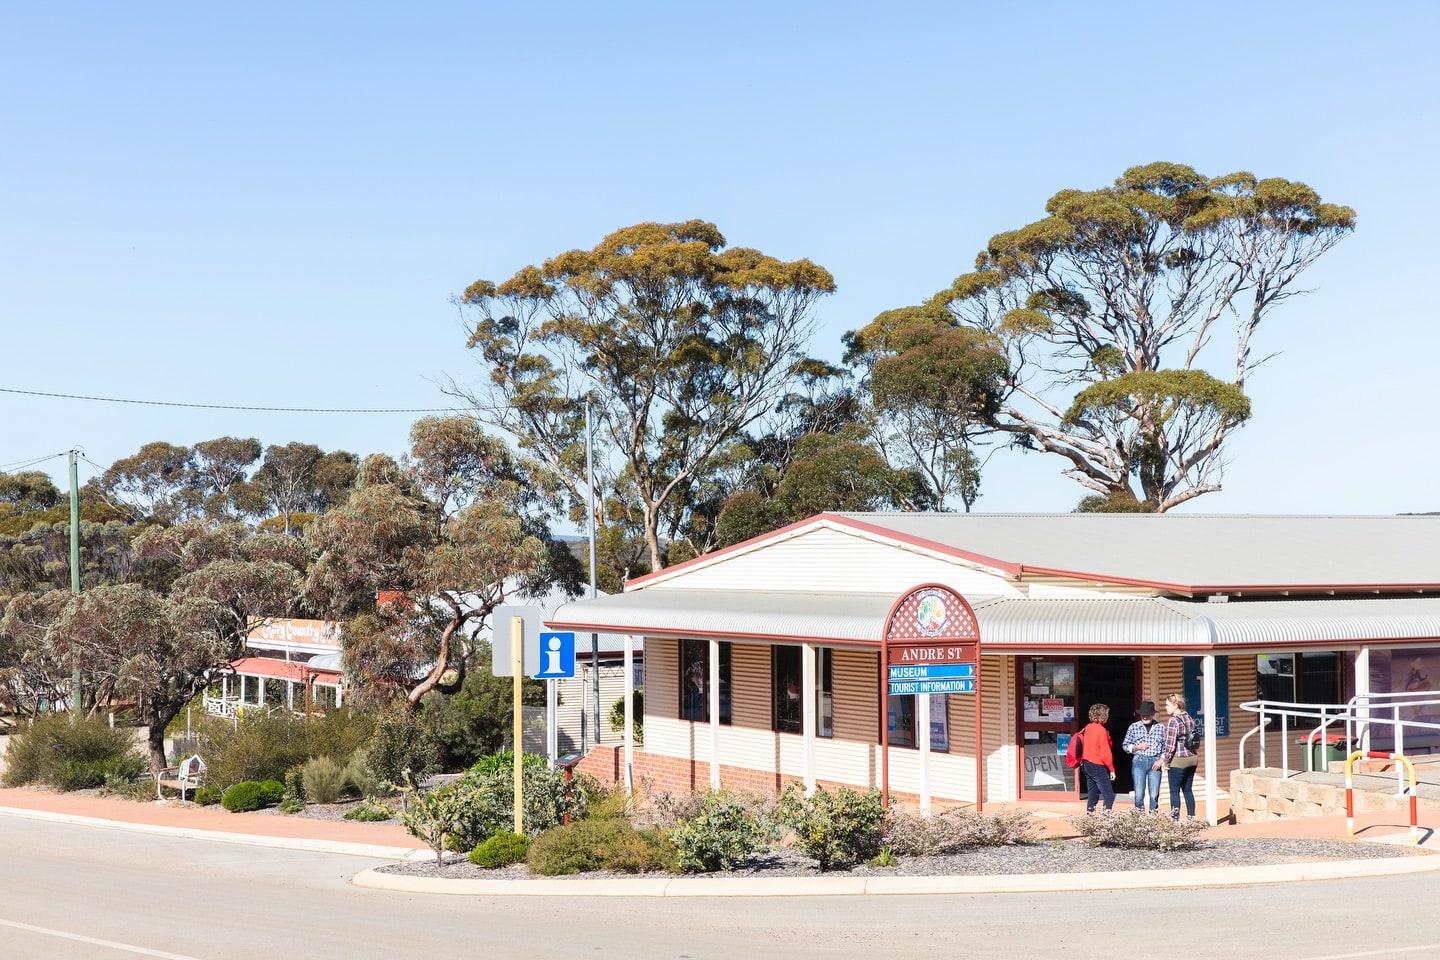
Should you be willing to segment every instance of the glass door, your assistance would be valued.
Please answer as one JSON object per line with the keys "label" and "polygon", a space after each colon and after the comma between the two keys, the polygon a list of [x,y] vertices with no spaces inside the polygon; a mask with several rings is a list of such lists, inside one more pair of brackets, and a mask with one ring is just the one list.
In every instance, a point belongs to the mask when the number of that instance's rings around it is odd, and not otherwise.
{"label": "glass door", "polygon": [[1025,799],[1072,799],[1078,796],[1078,771],[1067,767],[1065,757],[1070,740],[1077,729],[1077,659],[1073,657],[1020,658],[1017,663],[1017,726],[1020,750],[1020,798]]}

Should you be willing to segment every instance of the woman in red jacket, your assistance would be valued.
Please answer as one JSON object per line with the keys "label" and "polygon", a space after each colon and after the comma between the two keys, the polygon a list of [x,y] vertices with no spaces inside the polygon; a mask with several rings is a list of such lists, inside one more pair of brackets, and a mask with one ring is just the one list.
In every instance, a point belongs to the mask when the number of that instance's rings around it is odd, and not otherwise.
{"label": "woman in red jacket", "polygon": [[1082,739],[1081,766],[1087,789],[1087,814],[1094,812],[1098,800],[1103,799],[1105,811],[1111,811],[1115,798],[1113,783],[1115,773],[1112,738],[1105,724],[1109,716],[1109,707],[1103,704],[1095,704],[1090,707],[1088,713],[1089,721],[1079,734]]}

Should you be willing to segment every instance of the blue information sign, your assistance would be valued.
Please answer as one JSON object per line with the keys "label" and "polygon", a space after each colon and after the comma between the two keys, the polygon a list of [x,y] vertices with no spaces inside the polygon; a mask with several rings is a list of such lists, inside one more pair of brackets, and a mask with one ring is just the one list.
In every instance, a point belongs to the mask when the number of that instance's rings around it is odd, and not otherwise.
{"label": "blue information sign", "polygon": [[975,680],[971,678],[949,678],[947,679],[888,680],[888,696],[962,693],[975,693]]}
{"label": "blue information sign", "polygon": [[[1198,656],[1183,657],[1183,686],[1188,710],[1203,730],[1204,721],[1203,698],[1203,658]],[[1228,656],[1216,656],[1216,737],[1229,737],[1229,695]]]}
{"label": "blue information sign", "polygon": [[532,676],[537,679],[561,679],[572,678],[576,675],[575,636],[574,632],[540,632],[539,637],[539,655],[537,669]]}
{"label": "blue information sign", "polygon": [[973,679],[976,675],[974,663],[953,663],[948,664],[897,665],[893,664],[888,667],[888,677],[889,681],[912,680]]}

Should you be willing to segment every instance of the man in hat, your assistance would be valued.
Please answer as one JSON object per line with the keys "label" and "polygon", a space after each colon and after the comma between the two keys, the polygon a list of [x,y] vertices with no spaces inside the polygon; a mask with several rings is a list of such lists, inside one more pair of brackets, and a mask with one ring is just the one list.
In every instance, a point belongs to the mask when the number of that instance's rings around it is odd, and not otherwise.
{"label": "man in hat", "polygon": [[1133,798],[1135,810],[1144,810],[1147,792],[1149,800],[1149,810],[1153,813],[1158,810],[1159,793],[1162,770],[1159,761],[1165,746],[1165,725],[1156,722],[1155,717],[1156,710],[1153,701],[1145,700],[1140,705],[1137,720],[1129,726],[1122,743],[1122,749],[1132,756]]}

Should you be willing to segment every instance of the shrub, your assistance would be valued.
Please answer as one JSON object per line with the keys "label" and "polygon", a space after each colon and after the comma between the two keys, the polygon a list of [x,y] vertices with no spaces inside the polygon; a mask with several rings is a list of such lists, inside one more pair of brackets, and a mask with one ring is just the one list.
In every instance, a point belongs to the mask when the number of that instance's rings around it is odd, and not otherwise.
{"label": "shrub", "polygon": [[[453,785],[463,796],[463,815],[452,841],[452,849],[469,850],[495,833],[513,831],[513,769],[509,766],[488,764],[479,768],[494,767],[492,772],[477,774],[472,770]],[[586,799],[583,791],[565,783],[561,771],[550,769],[541,757],[537,762],[522,761],[522,786],[524,831],[532,835],[561,824],[567,815],[578,820],[586,814]]]}
{"label": "shrub", "polygon": [[287,771],[313,757],[327,757],[342,764],[371,738],[375,723],[369,716],[341,709],[322,715],[298,717],[288,710],[248,710],[236,721],[208,717],[198,728],[199,753],[207,762],[207,780],[223,787],[249,780],[282,779]]}
{"label": "shrub", "polygon": [[309,759],[299,769],[304,798],[313,803],[325,804],[337,802],[345,792],[347,781],[345,768],[331,758],[322,756]]}
{"label": "shrub", "polygon": [[355,751],[345,766],[344,773],[346,782],[359,797],[370,797],[381,793],[380,782],[369,766],[369,751],[365,747]]}
{"label": "shrub", "polygon": [[[482,777],[501,773],[513,775],[513,753],[509,750],[481,756],[469,769],[468,773]],[[527,753],[522,755],[522,770],[537,766],[548,766],[546,758],[540,755]]]}
{"label": "shrub", "polygon": [[208,784],[198,788],[191,794],[191,798],[195,804],[203,806],[212,805],[219,803],[224,789],[217,784]]}
{"label": "shrub", "polygon": [[686,872],[710,872],[729,867],[766,847],[773,840],[771,826],[752,813],[743,802],[726,794],[716,793],[708,797],[697,815],[674,831],[673,838],[679,867]]}
{"label": "shrub", "polygon": [[102,794],[121,797],[132,800],[145,802],[155,799],[155,787],[153,781],[136,779],[132,776],[107,776],[101,789]]}
{"label": "shrub", "polygon": [[278,808],[282,814],[298,814],[305,809],[304,790],[301,777],[301,768],[293,767],[285,773],[284,784],[284,792]]}
{"label": "shrub", "polygon": [[284,798],[285,788],[281,782],[272,779],[261,781],[243,781],[226,788],[221,797],[221,803],[229,812],[242,812],[251,811],[278,804]]}
{"label": "shrub", "polygon": [[794,847],[814,860],[823,872],[836,865],[865,860],[878,852],[885,812],[879,791],[858,792],[842,787],[833,792],[818,790],[808,799],[793,785],[782,797],[778,809],[779,822],[794,833]]}
{"label": "shrub", "polygon": [[489,869],[501,868],[526,861],[531,841],[526,836],[509,832],[501,832],[493,835],[475,847],[469,854],[469,859],[472,864]]}
{"label": "shrub", "polygon": [[67,714],[55,714],[43,718],[10,738],[3,781],[8,787],[33,783],[44,783],[61,790],[86,789],[103,785],[108,777],[121,778],[138,776],[145,766],[130,731],[124,728],[114,729],[97,717],[77,718]]}
{"label": "shrub", "polygon": [[[633,710],[634,741],[636,745],[643,745],[643,719],[644,715],[643,702],[643,690],[635,689],[632,696]],[[612,732],[623,733],[624,729],[624,696],[614,701],[609,713],[609,722]]]}
{"label": "shrub", "polygon": [[918,856],[952,854],[971,847],[1014,845],[1033,841],[1033,824],[1025,813],[986,815],[953,808],[928,818],[900,813],[892,814],[886,828],[886,840],[895,853],[907,856]]}
{"label": "shrub", "polygon": [[419,792],[408,801],[401,818],[403,824],[410,833],[427,844],[435,853],[437,863],[443,862],[443,852],[448,842],[457,832],[465,816],[468,801],[458,782],[435,789]]}
{"label": "shrub", "polygon": [[1119,813],[1093,814],[1075,818],[1071,821],[1085,842],[1093,846],[1170,851],[1196,848],[1204,844],[1201,836],[1209,826],[1203,821],[1193,819],[1175,820],[1166,815],[1131,810]]}
{"label": "shrub", "polygon": [[531,843],[527,862],[534,873],[547,876],[596,871],[639,873],[676,869],[675,849],[668,835],[660,830],[638,830],[626,820],[614,818],[580,820],[542,832]]}
{"label": "shrub", "polygon": [[664,829],[675,829],[699,816],[703,809],[708,798],[708,794],[704,792],[676,793],[665,792],[654,797],[650,805],[641,812],[641,818],[646,824]]}
{"label": "shrub", "polygon": [[426,717],[411,711],[396,709],[382,714],[378,719],[368,746],[367,767],[379,781],[396,786],[406,783],[407,772],[411,782],[417,782],[439,770],[439,749],[432,723]]}
{"label": "shrub", "polygon": [[394,815],[394,811],[384,804],[377,800],[366,798],[345,813],[344,819],[353,821],[366,822],[377,822],[391,819]]}

